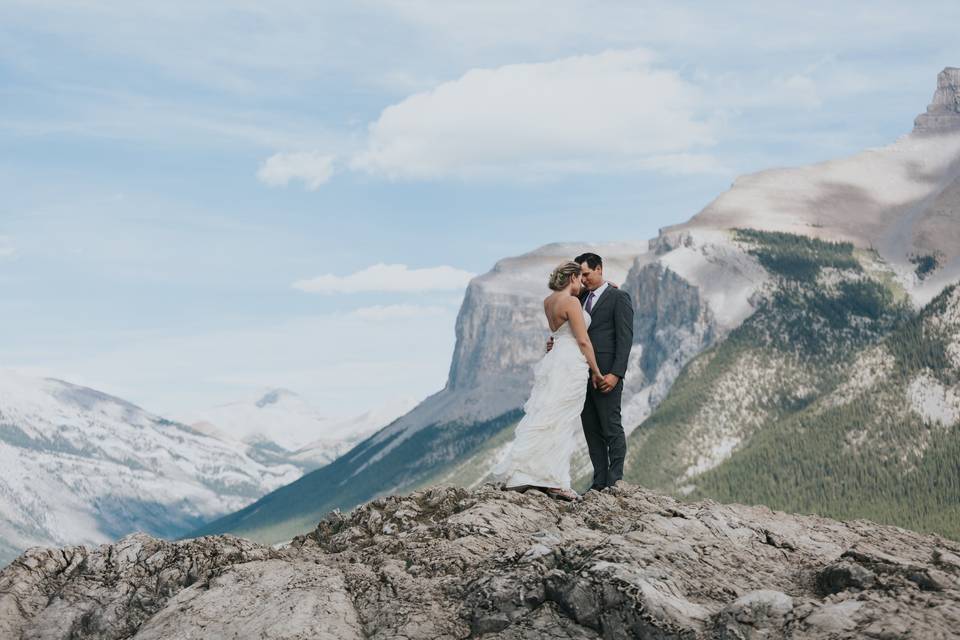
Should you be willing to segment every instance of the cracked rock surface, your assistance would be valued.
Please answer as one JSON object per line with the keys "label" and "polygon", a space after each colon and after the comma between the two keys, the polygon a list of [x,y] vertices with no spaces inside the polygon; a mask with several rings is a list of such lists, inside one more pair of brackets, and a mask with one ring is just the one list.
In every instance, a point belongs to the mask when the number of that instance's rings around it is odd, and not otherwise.
{"label": "cracked rock surface", "polygon": [[761,507],[685,502],[625,484],[573,503],[560,503],[538,492],[503,492],[489,486],[473,491],[442,487],[375,500],[346,515],[331,513],[315,530],[278,550],[226,535],[170,543],[138,534],[99,548],[30,549],[0,573],[0,638],[44,639],[279,638],[535,639],[640,638],[661,639],[956,638],[960,629],[960,543],[861,520],[843,523],[819,517],[786,514]]}

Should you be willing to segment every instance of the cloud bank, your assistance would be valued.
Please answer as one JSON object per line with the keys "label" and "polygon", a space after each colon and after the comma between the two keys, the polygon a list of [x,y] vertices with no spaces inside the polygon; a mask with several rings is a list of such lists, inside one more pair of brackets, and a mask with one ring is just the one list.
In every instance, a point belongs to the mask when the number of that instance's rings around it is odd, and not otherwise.
{"label": "cloud bank", "polygon": [[[652,54],[642,48],[563,58],[554,61],[472,69],[456,79],[412,95],[384,109],[376,120],[368,125],[364,145],[344,162],[352,170],[396,180],[425,180],[446,178],[532,180],[549,179],[571,174],[641,171],[660,171],[668,173],[708,173],[722,170],[717,161],[703,151],[716,143],[716,124],[709,120],[707,100],[698,87],[675,72],[654,67]],[[291,176],[302,177],[322,165],[312,189],[329,179],[331,159],[316,152],[272,156],[261,170],[261,179],[285,185]]]}
{"label": "cloud bank", "polygon": [[333,173],[334,156],[315,152],[296,152],[292,153],[277,153],[265,160],[258,171],[257,176],[260,181],[270,186],[286,186],[293,180],[301,180],[308,190],[315,190],[328,181]]}
{"label": "cloud bank", "polygon": [[[506,65],[492,69],[474,69],[455,80],[409,97],[385,109],[369,127],[367,146],[349,162],[353,169],[400,179],[426,179],[453,176],[467,177],[546,176],[569,173],[592,173],[641,169],[684,169],[677,159],[714,144],[715,136],[712,125],[701,115],[704,98],[696,87],[671,71],[653,68],[651,54],[640,49],[571,57],[544,63]],[[691,170],[702,171],[704,160],[690,162]]]}
{"label": "cloud bank", "polygon": [[464,288],[475,274],[448,266],[442,266],[418,269],[410,269],[407,265],[399,264],[388,265],[380,263],[365,268],[350,275],[342,276],[327,274],[294,282],[292,287],[306,292],[326,294],[373,292],[407,293],[431,291],[458,290]]}

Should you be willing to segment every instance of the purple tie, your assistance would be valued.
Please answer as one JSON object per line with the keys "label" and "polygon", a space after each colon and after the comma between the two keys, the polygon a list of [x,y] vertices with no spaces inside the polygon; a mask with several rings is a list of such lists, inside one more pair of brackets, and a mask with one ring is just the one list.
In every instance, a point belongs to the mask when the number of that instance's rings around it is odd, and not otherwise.
{"label": "purple tie", "polygon": [[592,313],[592,309],[595,293],[596,292],[590,292],[587,301],[585,308],[588,314]]}

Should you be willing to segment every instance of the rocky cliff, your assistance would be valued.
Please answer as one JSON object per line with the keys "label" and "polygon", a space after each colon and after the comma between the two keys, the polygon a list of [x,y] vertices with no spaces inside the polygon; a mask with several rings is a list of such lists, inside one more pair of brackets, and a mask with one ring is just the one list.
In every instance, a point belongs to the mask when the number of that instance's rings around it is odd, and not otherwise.
{"label": "rocky cliff", "polygon": [[936,132],[940,130],[960,127],[960,68],[952,67],[946,67],[937,77],[937,87],[932,100],[925,113],[918,116],[915,121],[915,132]]}
{"label": "rocky cliff", "polygon": [[337,639],[544,638],[772,639],[919,638],[930,640],[953,638],[960,623],[960,543],[865,521],[843,522],[708,501],[687,504],[628,484],[588,495],[579,503],[560,503],[534,491],[521,494],[484,487],[474,491],[439,487],[406,496],[380,498],[345,516],[335,513],[286,548],[272,549],[225,535],[171,543],[138,534],[99,548],[31,549],[0,573],[0,636],[11,640],[209,638]]}

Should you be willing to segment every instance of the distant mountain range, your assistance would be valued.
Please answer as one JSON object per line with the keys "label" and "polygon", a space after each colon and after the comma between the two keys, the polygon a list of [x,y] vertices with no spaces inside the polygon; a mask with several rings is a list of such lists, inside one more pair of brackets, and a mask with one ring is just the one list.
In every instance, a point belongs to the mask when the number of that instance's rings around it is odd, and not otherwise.
{"label": "distant mountain range", "polygon": [[[218,407],[217,424],[207,423],[190,426],[157,416],[119,398],[59,380],[35,378],[0,369],[0,564],[5,563],[30,546],[105,542],[138,530],[165,537],[179,537],[211,518],[237,510],[267,492],[296,480],[304,472],[324,465],[360,439],[388,423],[410,406],[409,401],[344,420],[323,420],[301,399],[290,391],[271,391],[254,402]],[[285,425],[295,425],[298,436],[314,440],[291,452],[265,438],[284,433]],[[230,437],[227,433],[247,435],[249,442]]]}
{"label": "distant mountain range", "polygon": [[222,441],[150,413],[121,399],[59,380],[32,378],[0,370],[0,561],[8,561],[28,546],[104,542],[138,529],[162,536],[179,536],[212,516],[238,509],[266,492],[295,480],[302,472],[292,464],[264,465],[250,458],[243,443]]}
{"label": "distant mountain range", "polygon": [[220,405],[184,415],[180,420],[196,430],[225,441],[243,442],[249,446],[249,456],[266,463],[290,463],[307,470],[312,470],[329,463],[378,430],[406,413],[417,404],[412,398],[393,399],[383,405],[360,415],[343,418],[330,418],[313,406],[303,397],[288,389],[275,388],[245,400]]}
{"label": "distant mountain range", "polygon": [[[956,293],[949,287],[960,278],[960,69],[948,68],[940,74],[933,102],[909,134],[890,145],[838,160],[744,176],[689,222],[664,229],[648,243],[605,245],[552,245],[498,263],[492,271],[471,281],[457,321],[457,343],[446,388],[327,466],[269,494],[244,509],[197,529],[194,533],[231,532],[274,543],[310,529],[329,509],[348,509],[375,496],[444,482],[470,486],[482,482],[509,440],[530,386],[530,366],[541,356],[546,327],[540,308],[547,274],[555,264],[585,250],[594,250],[607,260],[607,276],[630,293],[636,307],[633,350],[624,395],[624,419],[631,438],[627,477],[681,496],[714,497],[846,517],[863,516],[960,537],[957,404],[960,330],[953,321]],[[581,453],[573,469],[581,477],[590,465]]]}

